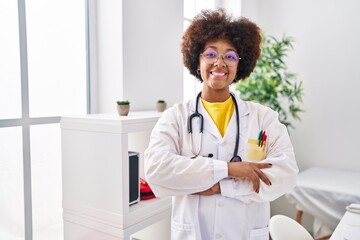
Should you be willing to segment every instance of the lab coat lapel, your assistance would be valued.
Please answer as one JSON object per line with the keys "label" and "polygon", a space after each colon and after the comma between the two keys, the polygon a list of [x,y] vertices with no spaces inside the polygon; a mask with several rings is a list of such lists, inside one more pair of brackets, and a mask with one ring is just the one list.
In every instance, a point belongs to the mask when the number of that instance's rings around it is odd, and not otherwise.
{"label": "lab coat lapel", "polygon": [[[249,110],[246,103],[237,96],[236,94],[232,93],[235,96],[237,105],[238,105],[239,110],[240,122],[239,120],[240,126],[240,141],[238,151],[238,155],[241,155],[245,148],[247,131],[248,123],[247,118],[249,114]],[[224,141],[229,142],[235,142],[237,131],[236,116],[237,118],[236,112],[235,108],[224,136]]]}
{"label": "lab coat lapel", "polygon": [[239,112],[240,118],[243,118],[250,113],[248,106],[245,101],[242,100],[238,95],[234,94],[239,108]]}
{"label": "lab coat lapel", "polygon": [[235,136],[237,128],[236,121],[236,116],[237,118],[235,110],[235,108],[231,118],[227,128],[224,135],[224,140],[231,139],[235,139],[236,136]]}
{"label": "lab coat lapel", "polygon": [[222,137],[217,127],[211,117],[206,110],[203,105],[201,101],[202,100],[199,100],[199,104],[198,108],[200,113],[203,115],[204,121],[204,131],[206,131],[208,132],[218,139],[221,139]]}

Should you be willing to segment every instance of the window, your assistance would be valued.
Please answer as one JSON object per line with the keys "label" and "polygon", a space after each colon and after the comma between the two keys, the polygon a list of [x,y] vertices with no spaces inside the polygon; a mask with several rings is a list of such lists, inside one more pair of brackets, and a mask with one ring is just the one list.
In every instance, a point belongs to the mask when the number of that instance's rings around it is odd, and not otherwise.
{"label": "window", "polygon": [[0,40],[0,82],[1,86],[0,89],[0,119],[21,118],[21,96],[20,79],[19,38],[17,7],[17,1],[0,1],[0,31],[2,32]]}
{"label": "window", "polygon": [[0,41],[0,182],[0,239],[51,240],[62,239],[61,171],[60,132],[59,120],[61,115],[78,114],[85,114],[88,108],[87,95],[88,84],[87,77],[86,5],[88,1],[78,1],[66,0],[58,1],[36,0],[20,0],[18,1],[0,1],[0,30],[2,34]]}
{"label": "window", "polygon": [[86,75],[85,16],[85,6],[84,1],[76,1],[66,0],[59,1],[37,0],[26,0],[26,20],[28,52],[29,98],[29,109],[30,117],[60,116],[64,114],[72,114],[86,111]]}

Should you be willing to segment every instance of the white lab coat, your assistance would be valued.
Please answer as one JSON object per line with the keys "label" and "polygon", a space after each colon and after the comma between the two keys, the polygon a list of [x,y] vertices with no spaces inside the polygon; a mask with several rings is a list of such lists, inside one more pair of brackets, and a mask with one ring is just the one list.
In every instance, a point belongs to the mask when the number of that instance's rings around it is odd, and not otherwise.
{"label": "white lab coat", "polygon": [[[264,162],[273,163],[272,167],[263,170],[273,184],[269,187],[261,181],[260,193],[254,192],[251,181],[227,178],[227,163],[233,156],[236,134],[236,113],[234,112],[223,138],[210,116],[199,101],[199,111],[204,117],[204,130],[200,156],[195,159],[191,159],[190,135],[187,128],[188,117],[195,111],[195,99],[185,103],[175,105],[164,112],[151,133],[149,146],[145,152],[145,176],[156,196],[173,196],[172,201],[171,240],[204,240],[215,239],[238,240],[261,240],[269,238],[268,224],[270,216],[270,206],[269,202],[279,197],[290,190],[295,184],[298,171],[292,145],[285,126],[278,121],[278,114],[269,108],[259,104],[243,101],[236,95],[240,119],[240,141],[238,153],[243,161]],[[261,161],[255,161],[247,158],[247,145],[248,139],[257,139],[260,130],[265,130],[268,136],[266,158]],[[207,189],[220,181],[221,193],[210,196],[191,195],[192,193],[199,192]],[[197,147],[199,134],[198,117],[193,122],[193,142]],[[206,157],[209,153],[213,154],[212,158]]]}

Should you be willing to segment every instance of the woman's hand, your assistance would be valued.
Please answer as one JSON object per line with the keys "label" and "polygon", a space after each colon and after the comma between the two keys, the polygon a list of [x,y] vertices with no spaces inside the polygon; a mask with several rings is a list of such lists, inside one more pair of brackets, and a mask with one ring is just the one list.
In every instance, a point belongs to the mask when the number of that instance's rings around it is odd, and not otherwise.
{"label": "woman's hand", "polygon": [[196,194],[201,195],[208,196],[219,193],[221,192],[220,185],[221,184],[217,183],[215,184],[210,188],[201,192],[193,193]]}
{"label": "woman's hand", "polygon": [[271,183],[267,176],[260,170],[264,168],[269,168],[273,165],[269,163],[261,163],[239,162],[228,162],[228,176],[232,178],[239,179],[247,179],[251,181],[253,185],[253,188],[255,192],[259,193],[260,184],[260,180],[262,180],[265,184],[270,185],[271,185]]}

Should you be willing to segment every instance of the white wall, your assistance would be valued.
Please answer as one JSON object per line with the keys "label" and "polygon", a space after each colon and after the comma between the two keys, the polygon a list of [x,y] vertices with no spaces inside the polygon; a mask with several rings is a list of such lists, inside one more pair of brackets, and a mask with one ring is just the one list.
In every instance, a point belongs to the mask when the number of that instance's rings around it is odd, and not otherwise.
{"label": "white wall", "polygon": [[[243,0],[242,10],[243,14],[258,23],[266,33],[279,37],[285,34],[295,38],[294,50],[289,57],[289,64],[290,70],[298,74],[298,78],[303,81],[305,91],[304,102],[304,108],[306,112],[301,115],[302,121],[295,124],[296,129],[290,131],[299,167],[303,170],[312,166],[326,166],[360,171],[360,161],[357,151],[359,144],[360,129],[358,125],[360,118],[359,109],[360,67],[360,1],[350,0],[304,0],[300,1],[276,0]],[[273,213],[283,213],[294,214],[292,206],[286,205],[286,199],[282,198],[272,204]]]}
{"label": "white wall", "polygon": [[133,104],[134,109],[154,109],[156,101],[160,99],[166,100],[169,106],[182,101],[183,95],[183,77],[182,58],[180,49],[180,45],[183,28],[183,2],[180,0],[173,1],[159,0],[146,1],[142,0],[129,0],[123,2],[123,21],[124,81],[124,98],[129,99]]}
{"label": "white wall", "polygon": [[93,65],[90,66],[92,70],[96,69],[96,75],[91,75],[92,83],[96,83],[92,89],[95,92],[94,88],[97,87],[96,98],[97,98],[94,104],[97,108],[93,109],[93,113],[98,112],[113,112],[116,108],[115,101],[123,99],[123,47],[122,49],[123,42],[122,25],[123,21],[122,14],[122,1],[114,0],[107,0],[103,1],[94,1],[94,8],[96,8],[96,21],[90,30],[96,31],[96,34],[92,33],[92,40],[91,38],[92,50],[96,49],[96,54],[91,61]]}
{"label": "white wall", "polygon": [[158,99],[163,99],[167,101],[169,106],[181,101],[183,97],[183,85],[182,81],[183,73],[180,43],[183,30],[183,4],[181,0],[172,1],[160,0],[145,1],[141,0],[108,0],[104,1],[96,1],[97,13],[96,44],[97,52],[97,60],[98,106],[97,112],[112,112],[116,111],[115,100],[126,99],[131,102],[131,110],[155,110],[155,104]]}

